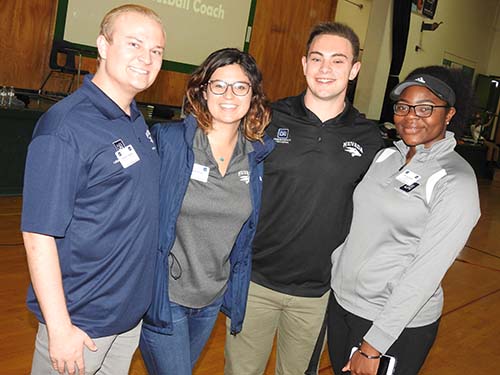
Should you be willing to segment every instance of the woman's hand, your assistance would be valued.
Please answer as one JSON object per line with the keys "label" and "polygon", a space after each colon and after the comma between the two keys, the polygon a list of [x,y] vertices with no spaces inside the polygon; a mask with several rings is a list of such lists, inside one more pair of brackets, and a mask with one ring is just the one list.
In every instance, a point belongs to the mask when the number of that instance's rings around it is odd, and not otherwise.
{"label": "woman's hand", "polygon": [[[356,351],[348,362],[341,371],[350,371],[352,375],[376,375],[380,363],[380,359],[376,358],[377,359],[368,358],[360,353],[359,351]],[[379,352],[369,344],[364,341],[360,348],[363,353],[369,356],[378,357],[381,353]]]}

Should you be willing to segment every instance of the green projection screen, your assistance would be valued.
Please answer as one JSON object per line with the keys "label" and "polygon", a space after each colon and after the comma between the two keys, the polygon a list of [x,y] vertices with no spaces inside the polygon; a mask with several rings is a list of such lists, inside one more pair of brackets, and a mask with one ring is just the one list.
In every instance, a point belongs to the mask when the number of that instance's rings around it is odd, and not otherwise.
{"label": "green projection screen", "polygon": [[99,29],[100,22],[107,11],[119,5],[133,2],[147,6],[157,12],[162,19],[166,30],[167,38],[163,69],[188,73],[201,63],[211,52],[224,47],[235,47],[247,51],[250,39],[256,0],[104,0],[59,0],[55,33],[55,39],[69,42],[81,50],[83,54],[96,56],[95,42]]}

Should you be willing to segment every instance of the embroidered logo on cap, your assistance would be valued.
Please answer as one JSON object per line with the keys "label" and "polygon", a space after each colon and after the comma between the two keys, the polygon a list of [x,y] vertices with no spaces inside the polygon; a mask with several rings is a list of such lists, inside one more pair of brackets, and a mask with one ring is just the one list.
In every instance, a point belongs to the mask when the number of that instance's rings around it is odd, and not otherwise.
{"label": "embroidered logo on cap", "polygon": [[423,77],[419,77],[414,80],[425,84],[426,82]]}

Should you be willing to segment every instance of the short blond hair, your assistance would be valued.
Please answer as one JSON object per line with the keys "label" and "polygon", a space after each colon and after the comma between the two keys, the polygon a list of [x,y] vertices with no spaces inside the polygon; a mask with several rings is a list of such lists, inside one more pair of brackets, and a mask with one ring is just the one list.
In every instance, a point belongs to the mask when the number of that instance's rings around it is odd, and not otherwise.
{"label": "short blond hair", "polygon": [[165,30],[161,19],[156,12],[144,6],[135,4],[126,4],[115,8],[109,11],[104,17],[100,25],[100,30],[99,35],[103,35],[108,41],[112,41],[112,35],[114,24],[116,20],[120,15],[130,12],[141,14],[157,22],[162,28],[165,37]]}

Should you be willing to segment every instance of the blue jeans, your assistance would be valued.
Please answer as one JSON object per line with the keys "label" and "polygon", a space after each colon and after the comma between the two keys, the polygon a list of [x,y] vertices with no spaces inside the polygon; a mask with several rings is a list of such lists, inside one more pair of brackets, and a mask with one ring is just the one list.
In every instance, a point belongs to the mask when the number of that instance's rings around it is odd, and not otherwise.
{"label": "blue jeans", "polygon": [[190,308],[170,302],[172,314],[173,332],[171,335],[167,335],[153,332],[146,329],[142,329],[139,347],[149,374],[154,375],[192,375],[192,370],[206,343],[211,333],[218,315],[224,297],[220,296],[211,304],[201,308]]}

